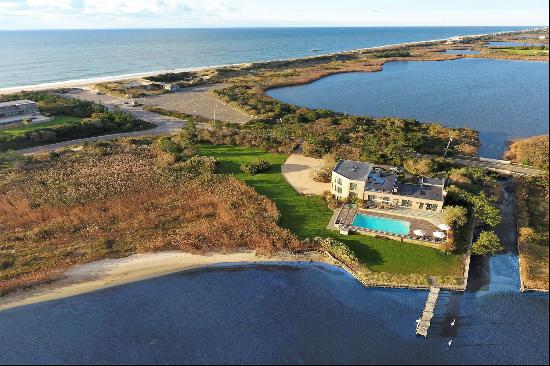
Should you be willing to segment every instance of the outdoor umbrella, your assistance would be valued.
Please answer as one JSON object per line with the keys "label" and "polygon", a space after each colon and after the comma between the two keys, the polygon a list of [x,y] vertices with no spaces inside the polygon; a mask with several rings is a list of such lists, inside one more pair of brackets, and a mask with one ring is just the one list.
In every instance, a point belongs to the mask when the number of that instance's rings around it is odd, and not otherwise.
{"label": "outdoor umbrella", "polygon": [[441,224],[437,226],[439,227],[438,228],[443,231],[450,231],[451,229],[451,227],[449,225],[445,224]]}
{"label": "outdoor umbrella", "polygon": [[434,232],[433,235],[436,238],[440,239],[444,239],[446,238],[446,234],[443,232]]}
{"label": "outdoor umbrella", "polygon": [[425,236],[426,235],[425,231],[421,230],[416,230],[412,233],[414,233],[414,235],[421,237]]}

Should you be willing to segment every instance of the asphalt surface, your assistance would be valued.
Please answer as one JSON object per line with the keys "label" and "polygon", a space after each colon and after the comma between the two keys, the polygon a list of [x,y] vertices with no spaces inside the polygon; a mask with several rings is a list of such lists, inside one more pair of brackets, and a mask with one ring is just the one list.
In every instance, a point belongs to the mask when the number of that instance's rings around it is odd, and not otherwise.
{"label": "asphalt surface", "polygon": [[147,111],[140,107],[132,107],[126,99],[103,95],[97,95],[92,92],[85,90],[76,90],[63,95],[66,97],[92,101],[103,105],[109,110],[119,109],[130,114],[136,118],[157,125],[156,128],[148,130],[97,136],[87,138],[72,140],[54,144],[19,150],[18,152],[24,154],[45,153],[88,142],[107,141],[120,138],[169,135],[178,132],[185,125],[186,121],[171,117],[158,114],[153,112]]}

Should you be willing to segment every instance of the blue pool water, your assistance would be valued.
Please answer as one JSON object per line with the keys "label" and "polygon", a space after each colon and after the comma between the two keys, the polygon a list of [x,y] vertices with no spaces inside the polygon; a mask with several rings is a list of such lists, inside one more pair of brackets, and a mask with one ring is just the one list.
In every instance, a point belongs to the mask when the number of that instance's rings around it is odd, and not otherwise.
{"label": "blue pool water", "polygon": [[409,222],[385,218],[361,214],[357,214],[353,222],[353,226],[369,229],[369,230],[380,231],[392,234],[403,235],[408,235],[410,231],[410,224]]}

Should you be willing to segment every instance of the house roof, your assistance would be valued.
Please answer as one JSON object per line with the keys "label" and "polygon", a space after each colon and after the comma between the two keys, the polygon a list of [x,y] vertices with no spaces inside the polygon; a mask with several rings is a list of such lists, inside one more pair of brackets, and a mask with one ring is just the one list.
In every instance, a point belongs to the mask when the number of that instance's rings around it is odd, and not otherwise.
{"label": "house roof", "polygon": [[427,185],[437,186],[444,187],[445,185],[445,179],[436,178],[422,177],[421,180],[422,184]]}
{"label": "house roof", "polygon": [[366,181],[374,166],[372,163],[358,162],[357,161],[341,160],[336,166],[333,171],[333,172],[338,174],[348,179],[356,181]]}
{"label": "house roof", "polygon": [[29,100],[16,100],[18,101],[0,102],[0,108],[4,107],[15,106],[30,104],[37,104],[33,101]]}
{"label": "house roof", "polygon": [[435,201],[444,202],[444,186],[425,185],[409,183],[397,183],[396,187],[398,195],[406,196],[415,198]]}
{"label": "house roof", "polygon": [[371,172],[368,177],[365,187],[365,191],[381,192],[388,193],[392,193],[397,181],[397,176],[394,174],[382,174],[374,172]]}

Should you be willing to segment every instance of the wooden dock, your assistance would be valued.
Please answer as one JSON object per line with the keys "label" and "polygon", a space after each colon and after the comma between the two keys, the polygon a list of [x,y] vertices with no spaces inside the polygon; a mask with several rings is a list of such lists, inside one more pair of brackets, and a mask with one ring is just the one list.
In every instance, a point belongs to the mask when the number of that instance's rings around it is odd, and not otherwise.
{"label": "wooden dock", "polygon": [[430,328],[431,322],[433,318],[436,305],[440,292],[440,288],[432,287],[429,294],[422,316],[416,327],[416,334],[422,336],[427,337],[429,328]]}

